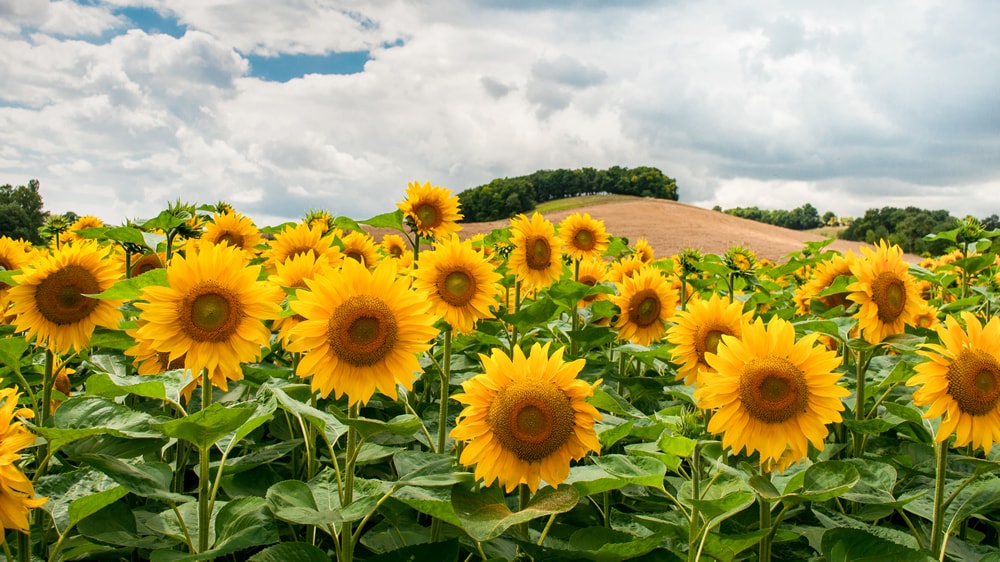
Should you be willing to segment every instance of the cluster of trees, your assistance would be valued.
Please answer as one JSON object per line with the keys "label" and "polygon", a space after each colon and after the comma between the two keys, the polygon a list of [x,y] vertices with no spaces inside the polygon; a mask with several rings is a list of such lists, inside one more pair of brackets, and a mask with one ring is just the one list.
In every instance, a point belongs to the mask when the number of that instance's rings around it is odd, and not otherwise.
{"label": "cluster of trees", "polygon": [[[837,221],[836,216],[830,211],[821,218],[816,208],[807,202],[801,207],[791,210],[768,210],[755,207],[738,207],[724,210],[725,213],[731,215],[794,230],[804,230],[813,229]],[[722,210],[718,206],[716,210]]]}
{"label": "cluster of trees", "polygon": [[43,211],[43,202],[39,191],[40,185],[38,180],[32,179],[27,184],[15,187],[9,184],[0,185],[0,236],[6,236],[13,239],[22,239],[35,244],[40,244],[44,242],[39,230],[44,224],[48,217],[48,212]]}
{"label": "cluster of trees", "polygon": [[[928,241],[923,238],[927,235],[958,228],[959,221],[944,210],[926,210],[910,206],[904,209],[889,207],[867,210],[864,216],[856,219],[840,234],[840,238],[853,241],[875,243],[882,239],[900,246],[905,252],[920,255],[927,253],[931,255],[939,255],[948,251],[950,244],[947,240]],[[991,225],[998,222],[994,214],[991,221],[989,217],[981,223],[988,230],[995,228]]]}
{"label": "cluster of trees", "polygon": [[464,222],[480,222],[507,219],[517,214],[530,212],[541,202],[583,195],[604,194],[620,194],[674,200],[678,200],[676,180],[666,176],[657,168],[644,166],[632,168],[614,166],[605,170],[597,170],[593,168],[540,170],[526,176],[494,179],[488,184],[468,189],[457,194],[460,202]]}

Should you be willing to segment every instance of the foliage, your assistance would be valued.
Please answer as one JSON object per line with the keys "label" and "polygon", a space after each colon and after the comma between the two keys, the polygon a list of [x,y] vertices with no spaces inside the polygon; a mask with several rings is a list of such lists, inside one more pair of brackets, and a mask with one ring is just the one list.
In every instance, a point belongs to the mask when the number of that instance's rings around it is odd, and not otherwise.
{"label": "foliage", "polygon": [[884,207],[880,209],[869,209],[863,217],[856,218],[841,235],[842,239],[872,243],[882,239],[898,245],[906,252],[919,255],[927,254],[932,255],[942,254],[947,248],[947,242],[925,240],[926,236],[958,227],[957,220],[944,210],[931,211],[910,206],[903,209],[892,207]]}
{"label": "foliage", "polygon": [[13,239],[21,239],[40,245],[43,241],[38,229],[42,227],[48,215],[43,209],[42,197],[39,191],[40,185],[38,179],[31,179],[27,185],[14,186],[7,184],[0,186],[0,236],[6,236]]}
{"label": "foliage", "polygon": [[821,219],[815,207],[808,203],[792,210],[768,210],[755,207],[738,207],[725,210],[724,212],[731,215],[781,227],[796,230],[807,230],[821,227],[836,216],[828,211]]}
{"label": "foliage", "polygon": [[463,191],[458,194],[464,222],[480,222],[507,219],[517,214],[531,212],[538,203],[577,196],[605,193],[678,200],[676,181],[666,176],[658,169],[651,167],[628,168],[614,166],[606,170],[597,170],[593,168],[540,170],[526,176],[493,179],[490,183]]}

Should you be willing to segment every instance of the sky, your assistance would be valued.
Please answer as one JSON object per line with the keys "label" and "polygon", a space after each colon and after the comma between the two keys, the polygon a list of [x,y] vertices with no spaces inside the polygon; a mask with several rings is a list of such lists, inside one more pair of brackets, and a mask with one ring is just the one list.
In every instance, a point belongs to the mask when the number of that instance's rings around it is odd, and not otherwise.
{"label": "sky", "polygon": [[809,203],[822,212],[857,218],[871,208],[913,206],[982,218],[1000,211],[1000,10],[991,1],[847,0],[839,2],[760,1],[546,0],[287,0],[0,0],[0,184],[21,185],[38,178],[46,211],[97,216],[110,225],[154,217],[171,202],[213,204],[225,200],[262,227],[300,219],[315,209],[360,220],[395,209],[410,182],[429,182],[459,192],[499,177],[516,177],[542,169],[652,165],[677,181],[679,201],[701,207],[791,209]]}

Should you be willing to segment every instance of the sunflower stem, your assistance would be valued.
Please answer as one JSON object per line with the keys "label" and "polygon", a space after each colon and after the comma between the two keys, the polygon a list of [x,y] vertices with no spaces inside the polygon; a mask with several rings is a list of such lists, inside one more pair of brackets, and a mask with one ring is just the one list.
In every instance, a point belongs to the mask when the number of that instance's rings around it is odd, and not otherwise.
{"label": "sunflower stem", "polygon": [[[772,525],[771,522],[770,501],[765,499],[763,496],[758,495],[758,500],[760,512],[759,521],[760,519],[760,529],[763,531],[768,531],[761,539],[759,543],[759,554],[758,558],[759,562],[770,562],[771,558],[772,535],[770,531]],[[770,480],[770,474],[765,471],[762,464],[761,469],[761,474]]]}
{"label": "sunflower stem", "polygon": [[[518,505],[519,507],[519,511],[523,511],[527,506],[530,501],[531,494],[527,484],[519,484],[518,487],[519,501]],[[519,529],[526,539],[529,535],[529,525],[527,521],[518,525]]]}
{"label": "sunflower stem", "polygon": [[[521,282],[516,280],[515,285],[514,304],[512,313],[516,313],[520,309],[521,293]],[[510,340],[510,356],[513,357],[514,348],[517,346],[518,330],[517,326],[512,324],[512,328]]]}
{"label": "sunflower stem", "polygon": [[[452,348],[452,331],[450,326],[444,332],[443,348],[440,372],[440,398],[438,428],[437,453],[444,454],[447,446],[447,435],[448,405],[450,392],[450,360]],[[439,539],[442,521],[438,518],[434,518],[431,525],[431,541],[435,542]]]}
{"label": "sunflower stem", "polygon": [[[31,562],[32,558],[31,553],[31,543],[30,526],[29,529],[29,533],[17,532],[18,552],[18,562]],[[6,541],[4,543],[6,546]]]}
{"label": "sunflower stem", "polygon": [[931,551],[934,556],[943,555],[943,528],[946,503],[944,496],[945,490],[947,462],[947,441],[942,441],[935,444],[936,470],[933,517],[931,535]]}
{"label": "sunflower stem", "polygon": [[[579,312],[577,306],[578,303],[574,303],[571,312],[571,332],[575,332],[579,327]],[[574,262],[574,281],[579,283],[580,259],[576,259]],[[576,341],[571,335],[569,339],[570,343],[570,355],[575,357],[576,353]]]}
{"label": "sunflower stem", "polygon": [[[211,489],[210,466],[210,447],[199,448],[199,542],[198,552],[202,553],[209,549],[209,534],[211,522],[210,501]],[[203,368],[201,375],[202,411],[206,410],[212,405],[212,384],[207,367]]]}
{"label": "sunflower stem", "polygon": [[[348,435],[345,456],[344,485],[341,494],[342,507],[346,509],[353,501],[353,494],[355,465],[357,457],[357,450],[359,446],[357,429],[353,425],[348,428]],[[353,537],[352,522],[344,522],[341,531],[342,540],[339,562],[352,562],[355,544]],[[356,401],[349,406],[348,417],[355,420],[360,418],[360,402]]]}
{"label": "sunflower stem", "polygon": [[46,349],[45,356],[42,403],[38,411],[38,425],[43,427],[49,416],[51,405],[51,396],[54,383],[54,366],[55,360],[54,355],[51,349]]}
{"label": "sunflower stem", "polygon": [[[700,513],[696,505],[692,505],[692,510],[690,515],[689,526],[688,558],[689,562],[695,562],[700,549],[695,549],[695,544],[699,542],[701,520]],[[700,452],[700,444],[696,442],[692,453],[691,464],[691,476],[692,498],[697,501],[701,499],[700,480],[701,473]]]}
{"label": "sunflower stem", "polygon": [[537,546],[541,546],[556,518],[557,514],[554,513],[550,515],[545,526],[542,531],[538,540],[536,543]]}
{"label": "sunflower stem", "polygon": [[[866,353],[860,349],[856,355],[856,372],[855,419],[860,422],[866,418],[864,405],[866,399],[865,394],[866,372],[867,364]],[[856,431],[853,434],[853,458],[861,458],[863,455],[863,438],[860,432]]]}

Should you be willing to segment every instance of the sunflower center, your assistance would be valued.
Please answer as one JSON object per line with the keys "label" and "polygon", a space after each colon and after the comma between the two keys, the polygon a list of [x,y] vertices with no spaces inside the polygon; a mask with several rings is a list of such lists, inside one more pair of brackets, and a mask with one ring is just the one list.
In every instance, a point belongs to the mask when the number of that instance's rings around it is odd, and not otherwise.
{"label": "sunflower center", "polygon": [[710,327],[708,328],[703,328],[699,336],[695,340],[695,348],[700,361],[704,364],[704,357],[705,353],[717,353],[718,345],[721,343],[723,335],[732,335],[728,330],[717,328],[719,327]]}
{"label": "sunflower center", "polygon": [[650,289],[645,289],[636,293],[630,301],[630,305],[628,310],[629,320],[640,327],[646,327],[658,321],[660,317],[661,303],[656,293]]}
{"label": "sunflower center", "polygon": [[449,272],[445,275],[440,275],[437,280],[437,291],[442,300],[450,305],[459,307],[464,306],[470,302],[475,294],[477,286],[475,278],[466,270],[460,269]]}
{"label": "sunflower center", "polygon": [[218,237],[217,244],[221,244],[224,242],[228,243],[228,245],[232,247],[243,248],[244,239],[242,235],[229,231],[227,231]]}
{"label": "sunflower center", "polygon": [[890,272],[882,272],[872,284],[872,300],[877,305],[879,319],[884,323],[894,322],[904,311],[906,303],[906,288],[902,279]]}
{"label": "sunflower center", "polygon": [[240,301],[230,290],[211,282],[203,282],[192,289],[183,299],[181,305],[181,328],[191,339],[200,342],[225,342],[238,331],[239,325],[244,315]]}
{"label": "sunflower center", "polygon": [[397,343],[397,321],[389,306],[382,300],[372,295],[352,295],[335,309],[328,322],[328,342],[338,358],[356,367],[368,367],[387,357]]}
{"label": "sunflower center", "polygon": [[[596,277],[591,276],[587,275],[581,275],[578,281],[583,284],[592,287],[596,285],[598,281]],[[593,302],[597,298],[598,294],[590,294],[582,298],[582,300],[587,303]]]}
{"label": "sunflower center", "polygon": [[534,237],[528,239],[526,245],[526,263],[529,268],[535,270],[545,270],[551,265],[552,259],[552,250],[549,241],[543,237]]}
{"label": "sunflower center", "polygon": [[490,406],[487,421],[492,427],[494,435],[503,447],[517,455],[522,460],[528,462],[540,461],[560,448],[574,432],[574,412],[570,404],[570,398],[553,383],[526,377],[512,382],[498,392]]}
{"label": "sunflower center", "polygon": [[37,286],[35,299],[38,311],[47,320],[58,325],[72,324],[86,318],[99,304],[98,300],[84,295],[101,293],[97,279],[87,268],[72,263],[50,274]]}
{"label": "sunflower center", "polygon": [[396,245],[389,247],[389,254],[391,257],[398,258],[402,257],[403,253],[403,247]]}
{"label": "sunflower center", "polygon": [[141,257],[132,265],[131,274],[133,276],[137,276],[152,270],[164,267],[158,254],[150,253]]}
{"label": "sunflower center", "polygon": [[958,404],[962,412],[977,416],[986,414],[992,411],[1000,400],[1000,366],[995,357],[981,350],[965,350],[949,366],[946,375],[948,382],[948,392]]}
{"label": "sunflower center", "polygon": [[594,249],[596,242],[593,232],[585,229],[581,229],[576,232],[573,238],[576,249],[583,251],[588,251]]}
{"label": "sunflower center", "polygon": [[364,254],[362,252],[355,250],[349,250],[344,253],[344,256],[347,258],[353,259],[364,265],[366,265]]}
{"label": "sunflower center", "polygon": [[787,359],[769,356],[750,359],[744,368],[739,387],[739,396],[742,405],[752,417],[766,423],[780,423],[806,411],[808,403],[808,390],[803,372]]}
{"label": "sunflower center", "polygon": [[442,215],[439,209],[434,205],[427,203],[420,203],[413,211],[419,221],[421,226],[428,228],[433,228],[439,226],[442,222]]}

